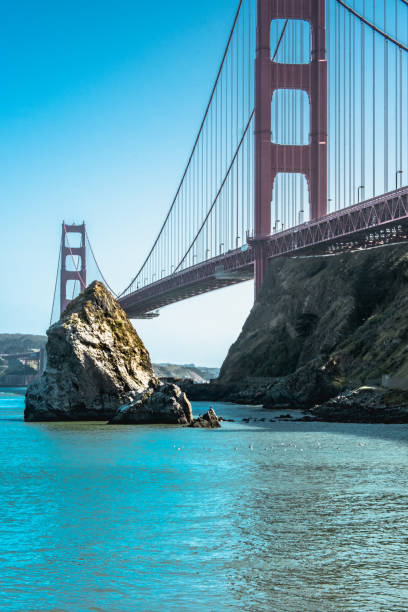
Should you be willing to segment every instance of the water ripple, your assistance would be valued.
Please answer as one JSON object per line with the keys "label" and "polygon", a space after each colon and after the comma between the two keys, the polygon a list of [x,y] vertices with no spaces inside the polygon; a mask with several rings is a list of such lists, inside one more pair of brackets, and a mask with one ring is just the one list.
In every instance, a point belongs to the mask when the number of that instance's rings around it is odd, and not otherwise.
{"label": "water ripple", "polygon": [[[101,423],[25,424],[22,419],[23,398],[2,393],[0,397],[0,609],[7,611],[95,611],[104,612],[226,610],[301,612],[408,610],[408,572],[406,566],[408,547],[408,426],[399,426],[270,422],[241,423],[244,416],[260,417],[260,408],[215,405],[216,412],[238,419],[215,432],[157,427],[109,427]],[[197,412],[207,406],[196,404]]]}

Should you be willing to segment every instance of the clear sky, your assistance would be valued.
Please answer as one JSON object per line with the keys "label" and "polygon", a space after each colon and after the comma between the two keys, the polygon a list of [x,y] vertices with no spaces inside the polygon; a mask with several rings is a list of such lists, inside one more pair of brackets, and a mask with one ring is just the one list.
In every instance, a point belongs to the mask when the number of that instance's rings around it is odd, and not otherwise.
{"label": "clear sky", "polygon": [[[140,265],[159,228],[173,196],[202,116],[236,9],[236,0],[208,0],[204,2],[117,0],[48,1],[8,0],[2,3],[0,26],[0,57],[2,80],[0,103],[0,192],[1,212],[0,239],[1,271],[0,332],[44,333],[49,319],[57,263],[61,221],[80,223],[84,218],[100,264],[113,289],[122,290]],[[154,360],[215,365],[221,363],[231,342],[235,340],[252,304],[252,282],[164,308],[159,319],[135,323]]]}

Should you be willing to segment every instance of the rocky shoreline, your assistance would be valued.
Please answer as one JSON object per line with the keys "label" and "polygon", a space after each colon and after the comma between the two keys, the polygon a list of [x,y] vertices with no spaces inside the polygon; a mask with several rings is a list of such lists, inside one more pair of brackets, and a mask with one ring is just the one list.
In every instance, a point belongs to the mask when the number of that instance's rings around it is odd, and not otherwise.
{"label": "rocky shoreline", "polygon": [[[282,412],[272,419],[265,417],[257,418],[242,418],[243,422],[267,421],[272,422],[285,420],[310,422],[314,421],[348,423],[366,423],[403,424],[408,423],[408,391],[393,390],[376,386],[364,386],[353,389],[346,389],[323,402],[314,404],[309,406],[292,401],[272,403],[270,390],[266,388],[257,389],[248,386],[212,384],[204,385],[179,382],[182,388],[193,401],[214,401],[253,406],[261,406],[268,411],[273,410]],[[291,414],[285,413],[286,410],[297,411],[302,415],[294,418]]]}
{"label": "rocky shoreline", "polygon": [[199,384],[186,380],[176,380],[178,384],[192,401],[222,401],[250,405],[262,405],[266,408],[289,409],[299,409],[306,410],[335,396],[346,388],[343,382],[336,377],[335,364],[329,363],[321,367],[317,361],[313,361],[286,376],[276,377],[267,380],[254,383],[244,380],[240,382],[229,382],[215,381],[210,384]]}
{"label": "rocky shoreline", "polygon": [[190,401],[228,402],[282,411],[283,418],[288,410],[302,410],[301,419],[343,422],[363,422],[408,423],[408,391],[392,391],[377,385],[386,385],[395,389],[408,389],[408,248],[400,244],[364,252],[352,252],[330,257],[280,258],[271,261],[263,286],[236,342],[231,346],[217,379],[208,384],[176,379],[159,380],[154,372],[148,352],[125,313],[102,283],[94,283],[69,306],[59,321],[48,330],[47,367],[42,378],[27,389],[25,420],[106,420],[117,424],[170,423],[182,426],[217,426],[210,412],[194,424]]}
{"label": "rocky shoreline", "polygon": [[361,387],[350,391],[347,391],[323,403],[312,408],[308,413],[316,420],[327,422],[401,424],[408,423],[408,392],[404,391],[392,390],[379,387]]}
{"label": "rocky shoreline", "polygon": [[183,381],[179,384],[192,400],[222,401],[261,406],[270,409],[286,410],[301,409],[306,419],[345,422],[408,422],[408,392],[397,389],[408,389],[408,249],[405,243],[375,249],[359,250],[328,257],[276,258],[270,262],[262,288],[237,340],[230,348],[217,380],[207,385],[193,385]]}

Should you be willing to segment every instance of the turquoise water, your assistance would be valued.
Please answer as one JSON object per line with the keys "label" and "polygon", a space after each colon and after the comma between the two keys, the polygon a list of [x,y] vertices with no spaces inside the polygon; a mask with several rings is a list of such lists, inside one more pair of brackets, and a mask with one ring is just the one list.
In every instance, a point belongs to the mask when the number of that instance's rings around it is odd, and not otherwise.
{"label": "turquoise water", "polygon": [[[107,612],[260,610],[285,611],[383,611],[408,610],[408,426],[399,426],[274,422],[241,423],[244,416],[272,416],[257,408],[213,404],[218,413],[239,419],[216,431],[154,427],[108,426],[96,423],[64,424],[24,424],[23,419],[23,397],[0,389],[0,611],[102,611]],[[208,405],[195,403],[194,412],[202,412]]]}

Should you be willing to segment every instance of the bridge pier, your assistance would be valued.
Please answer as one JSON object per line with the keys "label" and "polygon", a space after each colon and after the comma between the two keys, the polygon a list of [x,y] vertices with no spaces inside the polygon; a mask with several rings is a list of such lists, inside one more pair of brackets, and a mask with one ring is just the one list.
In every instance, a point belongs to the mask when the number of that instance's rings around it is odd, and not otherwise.
{"label": "bridge pier", "polygon": [[257,240],[259,241],[254,242],[254,276],[255,296],[255,300],[258,295],[260,288],[262,287],[267,268],[268,263],[268,259],[266,253],[266,241],[262,240]]}

